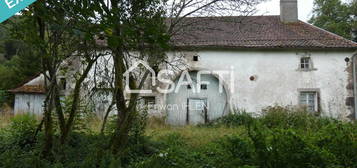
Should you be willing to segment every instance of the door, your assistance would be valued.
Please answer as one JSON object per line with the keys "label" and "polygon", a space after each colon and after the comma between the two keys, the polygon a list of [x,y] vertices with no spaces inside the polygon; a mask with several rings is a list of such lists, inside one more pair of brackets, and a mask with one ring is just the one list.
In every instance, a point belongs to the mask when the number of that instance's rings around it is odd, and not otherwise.
{"label": "door", "polygon": [[208,118],[207,111],[208,110],[207,105],[207,99],[201,99],[189,98],[188,101],[187,120],[187,124],[195,125],[204,123],[208,122]]}

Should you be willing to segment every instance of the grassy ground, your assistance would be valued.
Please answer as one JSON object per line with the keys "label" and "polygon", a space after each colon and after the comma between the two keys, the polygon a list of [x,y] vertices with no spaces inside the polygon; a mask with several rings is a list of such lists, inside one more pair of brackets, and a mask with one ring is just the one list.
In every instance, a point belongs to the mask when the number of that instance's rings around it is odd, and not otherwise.
{"label": "grassy ground", "polygon": [[7,114],[1,114],[0,112],[0,128],[4,128],[5,127],[10,123],[11,115]]}
{"label": "grassy ground", "polygon": [[[357,167],[357,125],[353,123],[337,121],[332,119],[317,117],[308,112],[290,111],[279,107],[275,107],[260,118],[254,118],[245,113],[239,113],[231,114],[205,126],[189,126],[175,127],[166,125],[163,118],[140,119],[135,122],[135,126],[129,137],[128,153],[118,161],[111,151],[103,150],[102,144],[107,144],[110,140],[111,131],[116,122],[108,122],[106,135],[99,134],[101,126],[101,120],[91,118],[78,120],[75,126],[76,131],[66,146],[54,146],[53,154],[57,159],[53,162],[42,158],[40,154],[43,144],[39,140],[37,144],[31,144],[33,137],[33,130],[37,128],[36,119],[26,116],[15,116],[9,129],[0,130],[0,167],[9,167],[14,168],[33,167],[33,163],[37,163],[38,167],[64,167],[69,168],[92,167],[100,162],[101,167],[119,167],[119,163],[134,168],[144,168],[148,167],[163,168],[179,168],[214,167],[221,168],[225,167],[250,168],[264,167],[268,168],[325,167]],[[9,117],[0,119],[2,128],[9,123]],[[146,129],[141,129],[146,125]]]}
{"label": "grassy ground", "polygon": [[224,126],[216,127],[210,127],[188,126],[179,126],[177,127],[166,125],[164,119],[152,117],[148,119],[148,124],[144,135],[151,137],[150,138],[155,141],[159,141],[163,138],[173,134],[177,134],[184,138],[188,146],[195,147],[199,147],[219,139],[226,136],[235,135],[242,135],[246,134],[246,129],[242,127],[229,128]]}
{"label": "grassy ground", "polygon": [[9,124],[10,120],[10,117],[9,116],[1,115],[0,116],[0,128],[4,128],[5,127]]}
{"label": "grassy ground", "polygon": [[[235,135],[241,135],[246,134],[246,130],[242,127],[237,127],[233,128],[225,127],[224,126],[211,128],[212,127],[206,127],[188,126],[178,127],[170,126],[165,123],[164,119],[160,118],[152,117],[147,120],[148,123],[145,131],[145,135],[150,137],[154,141],[159,141],[163,138],[168,136],[172,134],[177,134],[184,138],[188,145],[194,147],[198,147],[216,140],[226,136]],[[90,130],[95,133],[99,133],[102,126],[102,121],[99,119],[89,119],[86,123]]]}
{"label": "grassy ground", "polygon": [[162,138],[167,136],[171,134],[177,134],[184,138],[187,143],[187,145],[189,145],[193,147],[199,147],[219,139],[226,136],[235,135],[245,134],[246,132],[245,128],[240,127],[236,128],[218,127],[213,128],[205,127],[186,126],[182,127],[171,127],[167,126],[161,128],[157,127],[153,128],[147,128],[146,133],[146,135],[151,137],[153,141],[158,141]]}
{"label": "grassy ground", "polygon": [[6,105],[2,105],[4,106],[0,106],[0,128],[4,128],[5,127],[10,123],[11,113],[12,110],[10,106]]}

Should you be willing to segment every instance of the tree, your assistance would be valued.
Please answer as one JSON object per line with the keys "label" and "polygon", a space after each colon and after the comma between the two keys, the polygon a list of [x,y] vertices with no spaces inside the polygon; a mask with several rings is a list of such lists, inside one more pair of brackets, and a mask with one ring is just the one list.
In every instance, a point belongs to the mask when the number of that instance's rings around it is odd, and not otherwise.
{"label": "tree", "polygon": [[40,63],[40,58],[32,52],[31,48],[21,43],[21,45],[17,50],[16,55],[12,56],[11,60],[6,60],[2,63],[0,63],[0,89],[3,93],[1,97],[2,101],[0,101],[0,107],[5,103],[12,104],[14,97],[7,92],[7,90],[16,88],[25,81],[33,77],[38,74],[41,70]]}
{"label": "tree", "polygon": [[32,77],[40,72],[41,68],[40,67],[40,60],[32,51],[30,47],[24,45],[18,49],[18,51],[15,56],[13,56],[11,60],[7,61],[0,65],[0,67],[3,67],[4,69],[0,71],[0,82],[0,89],[6,90],[15,88],[16,87],[25,80],[26,80],[30,77]]}
{"label": "tree", "polygon": [[341,0],[314,0],[314,6],[313,15],[309,22],[316,26],[317,26],[334,33],[346,38],[357,41],[356,37],[353,37],[352,32],[357,30],[357,1],[352,1],[349,3],[342,3]]}
{"label": "tree", "polygon": [[352,12],[352,25],[353,37],[352,35],[353,41],[357,42],[357,1],[353,1],[351,4],[351,8],[350,9]]}
{"label": "tree", "polygon": [[[22,12],[22,17],[24,18],[24,22],[20,24],[14,24],[15,27],[21,27],[21,29],[15,29],[14,33],[18,39],[23,39],[26,44],[31,47],[36,56],[41,60],[42,66],[42,73],[45,78],[45,88],[47,96],[44,105],[44,116],[39,128],[40,130],[43,122],[45,135],[45,143],[43,153],[43,157],[50,157],[53,144],[53,111],[56,114],[60,132],[61,144],[65,144],[67,138],[72,130],[78,111],[79,102],[81,98],[80,95],[82,85],[90,70],[96,61],[102,54],[98,50],[98,46],[96,40],[100,28],[86,18],[92,18],[95,14],[93,11],[85,8],[86,12],[81,12],[82,15],[78,16],[76,12],[83,10],[81,4],[76,4],[71,1],[39,0]],[[70,78],[75,85],[72,95],[72,101],[69,109],[68,116],[64,113],[60,98],[59,82],[58,78],[62,65],[74,59],[81,61],[81,65],[77,70]],[[88,17],[90,14],[92,17]]]}
{"label": "tree", "polygon": [[0,102],[0,107],[5,103],[12,103],[13,97],[7,91],[7,90],[16,88],[22,83],[40,72],[40,60],[32,51],[30,46],[24,44],[22,40],[16,40],[11,38],[12,22],[21,22],[20,17],[12,17],[9,21],[5,22],[0,25],[0,90],[2,93],[0,96],[1,101]]}
{"label": "tree", "polygon": [[[112,136],[108,146],[112,153],[120,156],[124,154],[127,146],[129,131],[133,126],[134,118],[138,115],[137,106],[139,94],[132,94],[128,95],[125,91],[125,84],[128,79],[130,89],[142,89],[150,72],[146,70],[139,74],[131,74],[126,80],[123,75],[136,60],[146,60],[151,67],[167,66],[171,65],[166,54],[171,48],[170,43],[170,37],[190,23],[181,24],[185,17],[198,15],[203,16],[217,14],[227,15],[231,12],[249,14],[254,10],[253,6],[261,0],[248,1],[244,0],[175,0],[171,1],[161,0],[65,0],[39,0],[21,13],[25,18],[23,24],[17,26],[22,28],[18,34],[20,39],[24,39],[25,43],[33,48],[34,53],[41,59],[42,67],[42,72],[46,79],[46,89],[47,97],[45,103],[44,118],[45,146],[43,152],[44,156],[48,156],[53,145],[53,123],[52,112],[56,112],[60,129],[62,145],[66,142],[77,116],[79,103],[81,99],[81,88],[91,69],[99,57],[106,54],[101,51],[110,51],[113,62],[113,82],[112,86],[113,100],[117,114],[115,131]],[[74,75],[75,85],[72,95],[72,102],[68,115],[64,115],[59,95],[57,74],[63,62],[74,56],[78,56],[82,62],[82,69]],[[104,46],[99,45],[97,36],[105,40]],[[103,46],[103,50],[98,49]]]}
{"label": "tree", "polygon": [[[181,24],[185,17],[200,15],[198,16],[217,15],[221,14],[226,15],[233,13],[248,14],[254,11],[252,7],[261,0],[254,0],[250,1],[242,0],[192,0],[188,1],[182,0],[175,0],[171,1],[157,0],[99,0],[97,1],[86,1],[87,8],[95,10],[98,16],[92,19],[98,20],[100,25],[105,29],[103,36],[108,42],[108,47],[112,52],[114,67],[114,98],[117,114],[116,125],[116,129],[111,139],[110,148],[114,154],[123,155],[127,144],[129,131],[133,124],[133,120],[138,113],[136,109],[139,96],[138,94],[133,94],[127,95],[125,91],[125,80],[123,76],[135,60],[139,59],[147,61],[151,67],[159,67],[166,63],[167,57],[165,53],[170,49],[170,37],[186,25]],[[129,88],[138,90],[142,88],[148,76],[149,72],[145,71],[139,75],[130,74],[129,79]]]}

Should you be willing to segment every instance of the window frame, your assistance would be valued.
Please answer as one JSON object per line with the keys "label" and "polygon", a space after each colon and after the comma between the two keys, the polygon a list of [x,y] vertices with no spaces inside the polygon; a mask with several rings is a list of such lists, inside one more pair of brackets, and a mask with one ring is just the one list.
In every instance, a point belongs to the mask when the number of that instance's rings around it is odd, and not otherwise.
{"label": "window frame", "polygon": [[206,84],[201,84],[200,86],[200,90],[208,90],[208,85]]}
{"label": "window frame", "polygon": [[[307,107],[307,110],[311,112],[320,112],[320,90],[318,89],[299,89],[298,96],[298,104],[299,106],[303,106]],[[314,108],[312,111],[308,108],[310,108],[309,101],[309,96],[308,94],[314,94]],[[304,103],[303,104],[301,100],[302,98],[302,94],[307,94],[305,99],[306,102]]]}
{"label": "window frame", "polygon": [[311,58],[309,57],[304,57],[300,58],[300,68],[303,69],[310,69],[311,67]]}
{"label": "window frame", "polygon": [[300,57],[299,61],[299,65],[298,70],[303,71],[310,71],[317,70],[315,67],[314,69],[314,65],[311,57],[309,56],[303,56],[301,57]]}
{"label": "window frame", "polygon": [[[156,96],[143,96],[141,97],[143,100],[143,102],[146,107],[150,110],[155,110],[155,109],[157,102]],[[151,104],[149,100],[153,100],[153,104]]]}

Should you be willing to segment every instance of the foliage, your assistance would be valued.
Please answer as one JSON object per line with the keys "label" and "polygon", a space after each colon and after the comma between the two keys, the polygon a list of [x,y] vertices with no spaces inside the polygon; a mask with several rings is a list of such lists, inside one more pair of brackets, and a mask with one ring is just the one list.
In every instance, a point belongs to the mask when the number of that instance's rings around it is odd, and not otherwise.
{"label": "foliage", "polygon": [[5,150],[8,149],[15,148],[28,149],[32,147],[34,143],[35,143],[33,138],[37,125],[37,121],[34,115],[28,114],[24,114],[26,115],[18,115],[11,119],[9,126],[1,130],[0,138],[2,143],[1,147],[0,148],[0,153]]}
{"label": "foliage", "polygon": [[[193,168],[199,167],[210,168],[222,168],[231,167],[252,168],[263,167],[272,168],[285,167],[289,168],[312,167],[357,167],[357,124],[338,121],[326,118],[322,118],[302,112],[295,114],[291,110],[281,107],[271,107],[265,111],[265,115],[258,117],[253,117],[246,113],[234,113],[229,115],[232,121],[226,116],[209,126],[191,126],[180,128],[171,128],[167,126],[163,128],[148,128],[145,135],[143,129],[146,124],[146,114],[138,115],[135,123],[137,127],[131,129],[129,144],[125,155],[119,158],[111,153],[107,147],[111,137],[110,133],[102,134],[91,131],[74,132],[66,145],[54,148],[54,159],[49,161],[39,157],[42,141],[32,141],[33,135],[37,121],[30,115],[16,116],[8,127],[0,130],[0,167],[64,167],[68,168],[81,167],[118,167],[141,168],[147,167],[168,168],[182,167]],[[114,124],[112,119],[109,123]]]}
{"label": "foliage", "polygon": [[17,54],[19,50],[23,44],[21,41],[13,40],[8,40],[4,42],[4,48],[5,52],[4,57],[8,60],[10,60],[13,56],[17,55]]}
{"label": "foliage", "polygon": [[3,92],[6,90],[13,89],[17,87],[22,83],[32,77],[39,73],[41,68],[40,63],[40,58],[35,55],[32,51],[30,47],[23,45],[22,46],[17,52],[15,56],[12,56],[11,60],[6,61],[2,63],[0,63],[0,90],[5,90],[0,93],[0,105],[2,105],[1,103],[8,102],[10,101],[12,97]]}
{"label": "foliage", "polygon": [[208,124],[211,125],[224,125],[230,127],[244,126],[245,125],[251,124],[251,123],[254,119],[251,115],[244,111],[235,110],[227,115],[218,119]]}
{"label": "foliage", "polygon": [[280,128],[287,129],[291,128],[298,129],[311,129],[315,130],[319,129],[322,125],[325,125],[332,122],[337,122],[336,120],[329,118],[321,117],[317,117],[318,113],[314,113],[310,112],[305,109],[290,109],[278,106],[274,106],[276,107],[269,107],[264,110],[263,111],[263,115],[260,119],[263,124],[270,128]]}
{"label": "foliage", "polygon": [[1,108],[2,104],[4,104],[8,98],[9,96],[7,92],[8,91],[3,90],[0,90],[0,106]]}
{"label": "foliage", "polygon": [[[23,40],[29,52],[36,56],[41,61],[33,61],[33,63],[41,63],[43,73],[48,82],[46,86],[47,96],[44,109],[44,129],[46,140],[46,144],[43,151],[44,157],[51,155],[54,134],[52,113],[56,112],[61,136],[61,145],[65,144],[73,128],[78,130],[74,124],[82,117],[80,113],[80,103],[82,87],[89,73],[99,57],[104,55],[99,54],[103,49],[102,44],[98,44],[99,40],[105,40],[105,48],[113,58],[113,80],[114,100],[118,113],[115,130],[110,141],[112,152],[118,154],[125,153],[124,148],[127,148],[128,137],[142,134],[142,128],[135,125],[136,113],[135,109],[139,95],[135,94],[130,95],[130,99],[126,99],[123,75],[136,59],[146,60],[152,67],[172,65],[178,66],[176,57],[173,64],[167,61],[166,53],[170,48],[169,42],[171,35],[183,28],[179,23],[183,17],[206,13],[212,14],[216,12],[220,14],[224,11],[239,11],[243,13],[251,13],[253,7],[261,0],[241,1],[219,1],[215,0],[209,1],[204,0],[169,3],[165,0],[136,0],[132,1],[102,0],[93,1],[73,0],[38,0],[20,13],[21,22],[13,25],[12,33],[15,38]],[[57,74],[62,63],[73,55],[81,56],[80,60],[84,60],[83,72],[75,75],[75,85],[73,91],[73,100],[69,102],[70,109],[63,110],[59,99]],[[7,89],[13,87],[23,80],[22,76],[17,78],[18,70],[17,66],[22,64],[16,62],[14,65],[10,64],[12,68],[0,67],[5,75],[1,80],[6,82],[0,83],[0,89]],[[149,73],[143,76],[130,74],[128,80],[132,89],[141,89]],[[14,43],[6,43],[4,50],[9,52],[5,56],[9,58],[19,51]],[[23,71],[33,74],[37,69],[33,67],[33,71]],[[93,92],[92,88],[86,88],[89,92]]]}
{"label": "foliage", "polygon": [[[92,104],[88,103],[87,103],[83,100],[82,99],[78,106],[77,112],[75,118],[76,118],[75,122],[73,126],[73,131],[80,132],[86,132],[91,131],[90,128],[89,121],[93,120],[95,117],[95,113],[94,115]],[[64,114],[67,119],[70,114],[71,109],[73,102],[73,96],[71,95],[64,97],[63,101],[61,102],[63,106]]]}
{"label": "foliage", "polygon": [[[33,76],[37,74],[40,70],[40,59],[33,53],[32,48],[27,45],[25,45],[23,41],[19,40],[11,36],[11,31],[9,31],[13,29],[13,23],[21,21],[21,17],[14,17],[5,22],[0,24],[0,90],[14,89],[16,87],[24,81]],[[14,97],[7,95],[4,97],[3,91],[1,91],[0,96],[0,106],[5,102],[10,102]]]}
{"label": "foliage", "polygon": [[309,22],[316,26],[337,34],[351,40],[357,41],[356,36],[354,40],[352,36],[352,31],[357,31],[357,19],[356,21],[357,13],[356,7],[357,5],[357,1],[352,1],[349,3],[344,3],[339,0],[314,0],[314,8],[313,15]]}

